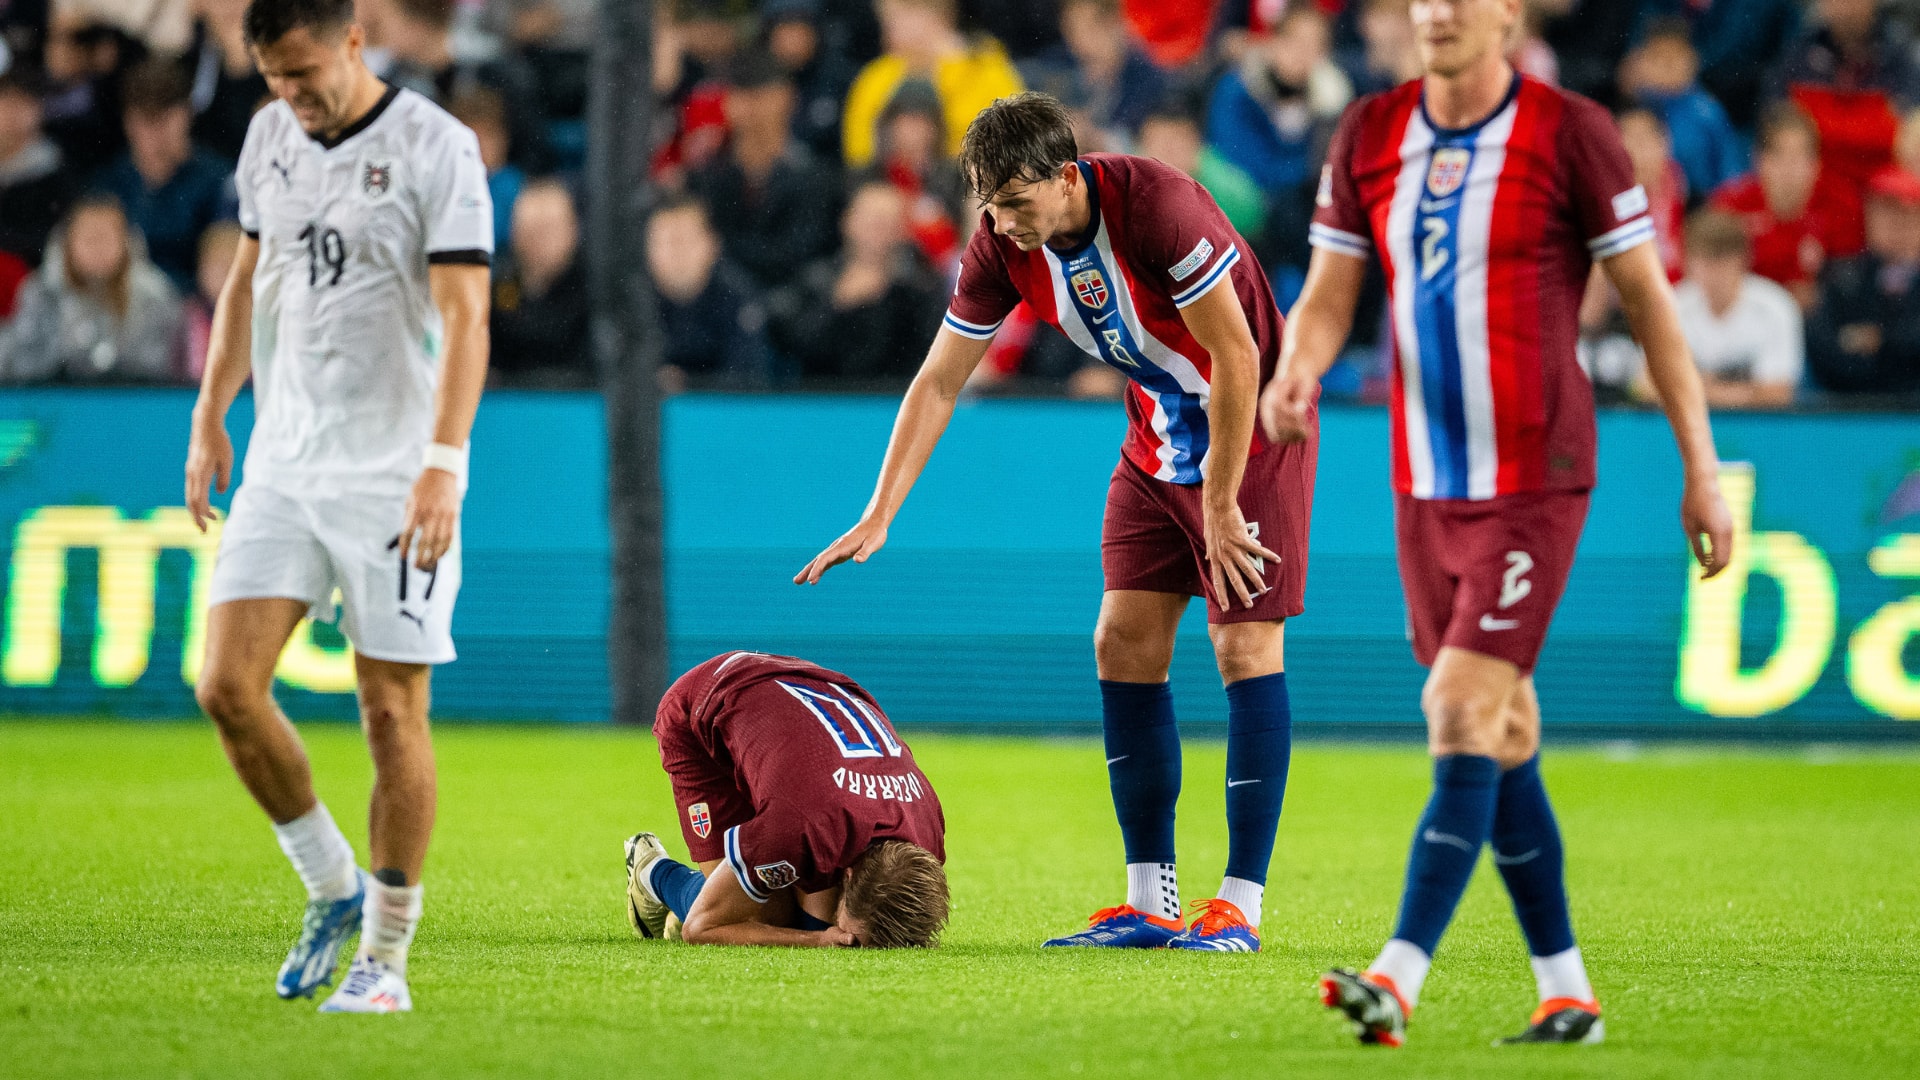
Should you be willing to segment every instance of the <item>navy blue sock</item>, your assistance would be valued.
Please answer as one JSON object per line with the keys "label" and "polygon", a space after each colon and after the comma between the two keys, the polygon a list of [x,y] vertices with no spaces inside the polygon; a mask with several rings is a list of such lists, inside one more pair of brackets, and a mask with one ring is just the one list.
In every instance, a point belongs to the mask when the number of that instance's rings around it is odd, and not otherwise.
{"label": "navy blue sock", "polygon": [[1448,755],[1434,761],[1434,790],[1417,829],[1408,863],[1407,879],[1394,937],[1412,943],[1431,957],[1463,893],[1491,831],[1499,788],[1500,768],[1492,757],[1469,755]]}
{"label": "navy blue sock", "polygon": [[1175,810],[1181,783],[1181,750],[1168,683],[1142,684],[1101,680],[1104,740],[1112,795],[1128,863],[1175,863]]}
{"label": "navy blue sock", "polygon": [[819,931],[829,929],[833,925],[814,916],[804,910],[799,910],[797,914],[797,929],[805,931]]}
{"label": "navy blue sock", "polygon": [[1491,836],[1496,864],[1510,894],[1516,915],[1533,956],[1552,956],[1575,946],[1564,886],[1562,845],[1557,823],[1539,772],[1538,756],[1502,775]]}
{"label": "navy blue sock", "polygon": [[651,871],[650,883],[655,892],[675,915],[684,922],[707,879],[697,870],[668,858],[659,859]]}
{"label": "navy blue sock", "polygon": [[1277,673],[1227,684],[1228,712],[1226,813],[1230,847],[1225,875],[1264,885],[1282,809],[1290,758],[1290,708],[1285,673]]}

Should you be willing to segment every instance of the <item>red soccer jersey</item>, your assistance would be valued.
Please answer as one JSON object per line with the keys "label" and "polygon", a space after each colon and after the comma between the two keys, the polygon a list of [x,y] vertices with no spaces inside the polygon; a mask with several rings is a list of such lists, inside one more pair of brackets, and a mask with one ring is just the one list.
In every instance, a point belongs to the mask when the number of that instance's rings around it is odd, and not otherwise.
{"label": "red soccer jersey", "polygon": [[[905,840],[944,860],[944,817],[935,791],[875,700],[847,676],[791,657],[737,651],[710,659],[679,678],[660,702],[656,725],[685,725],[709,760],[731,764],[735,786],[752,801],[753,818],[725,831],[724,856],[751,897],[764,902],[773,890],[793,885],[809,893],[837,883],[841,873],[878,840]],[[663,758],[676,752],[669,740],[662,739]],[[673,774],[677,761],[664,762]]]}
{"label": "red soccer jersey", "polygon": [[1485,121],[1461,131],[1438,128],[1426,115],[1419,80],[1350,105],[1332,141],[1309,239],[1315,247],[1362,257],[1378,249],[1390,287],[1395,373],[1392,385],[1392,475],[1396,490],[1418,498],[1479,499],[1539,490],[1586,490],[1595,483],[1596,433],[1591,385],[1577,362],[1578,309],[1593,263],[1655,239],[1647,193],[1634,180],[1632,165],[1610,114],[1588,99],[1525,76],[1516,76],[1508,98]]}
{"label": "red soccer jersey", "polygon": [[1804,209],[1796,220],[1782,220],[1769,207],[1758,179],[1751,174],[1731,180],[1713,195],[1712,206],[1741,217],[1752,243],[1752,271],[1789,288],[1812,283],[1827,260],[1857,255],[1864,247],[1864,213],[1859,195],[1849,185],[1823,170]]}
{"label": "red soccer jersey", "polygon": [[[1279,354],[1282,321],[1265,276],[1246,245],[1206,190],[1186,174],[1152,159],[1117,154],[1088,154],[1078,161],[1093,204],[1093,227],[1078,249],[1024,251],[993,231],[991,219],[984,217],[963,257],[957,288],[945,321],[946,329],[963,336],[987,340],[1023,298],[1037,317],[1063,331],[1080,349],[1126,374],[1131,381],[1125,400],[1130,426],[1123,453],[1147,474],[1179,484],[1200,484],[1209,441],[1210,357],[1189,332],[1179,310],[1230,280],[1259,349],[1261,385],[1272,375]],[[1265,448],[1264,438],[1256,431],[1252,453]]]}

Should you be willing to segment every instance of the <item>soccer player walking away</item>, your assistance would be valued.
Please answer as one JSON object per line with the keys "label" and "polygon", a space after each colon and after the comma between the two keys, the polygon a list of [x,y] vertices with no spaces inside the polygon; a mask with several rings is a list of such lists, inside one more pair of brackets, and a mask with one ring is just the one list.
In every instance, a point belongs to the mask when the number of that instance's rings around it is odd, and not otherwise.
{"label": "soccer player walking away", "polygon": [[[1084,350],[1128,376],[1128,433],[1109,490],[1101,545],[1105,587],[1095,638],[1110,785],[1125,847],[1126,903],[1096,912],[1088,930],[1046,944],[1257,952],[1263,891],[1281,809],[1290,756],[1290,714],[1283,660],[1283,621],[1302,612],[1316,443],[1313,400],[1303,404],[1301,439],[1276,447],[1254,430],[1257,395],[1278,360],[1282,324],[1267,281],[1248,248],[1204,189],[1184,174],[1151,159],[1111,154],[1078,155],[1070,119],[1059,102],[1041,93],[999,99],[975,118],[963,141],[961,169],[987,208],[966,253],[949,313],[900,409],[873,498],[858,524],[810,562],[794,580],[810,584],[842,561],[864,562],[883,546],[890,526],[952,415],[956,399],[1006,315],[1022,300]],[[1182,760],[1168,680],[1177,626],[1191,596],[1208,597],[1209,632],[1229,700],[1226,799],[1230,851],[1222,888],[1183,926],[1175,867],[1174,826]]]}
{"label": "soccer player walking away", "polygon": [[1576,309],[1595,261],[1619,292],[1676,437],[1685,472],[1680,519],[1695,557],[1709,577],[1727,565],[1732,541],[1703,394],[1654,245],[1647,204],[1612,119],[1593,102],[1517,74],[1502,54],[1522,0],[1417,0],[1411,5],[1425,77],[1351,105],[1332,143],[1310,238],[1315,249],[1304,291],[1289,321],[1280,373],[1262,394],[1262,421],[1270,439],[1310,437],[1315,389],[1347,336],[1369,253],[1378,250],[1389,279],[1396,359],[1392,396],[1392,454],[1399,560],[1416,658],[1431,669],[1422,700],[1434,762],[1434,791],[1415,834],[1396,931],[1367,972],[1331,971],[1320,983],[1323,1002],[1354,1020],[1363,1041],[1399,1046],[1438,942],[1489,839],[1529,948],[1542,1004],[1517,1042],[1598,1042],[1601,1014],[1573,936],[1563,885],[1561,840],[1538,769],[1539,707],[1531,674],[1569,572],[1596,475],[1592,388],[1576,362]]}
{"label": "soccer player walking away", "polygon": [[[234,462],[224,416],[251,374],[257,410],[243,480],[223,530],[210,588],[206,654],[197,693],[242,781],[266,813],[310,896],[305,918],[275,987],[282,998],[302,997],[331,981],[341,948],[357,928],[362,942],[349,974],[322,1011],[389,1012],[411,1009],[405,959],[421,909],[420,877],[435,811],[435,770],[427,720],[431,665],[454,660],[450,621],[460,581],[459,519],[471,425],[485,378],[492,215],[474,134],[422,96],[385,86],[365,67],[351,0],[252,0],[243,25],[257,65],[277,98],[252,120],[236,173],[243,238],[215,311],[208,362],[192,421],[185,499],[201,529],[211,518],[209,484],[225,491]],[[353,647],[362,723],[377,771],[370,812],[370,877],[357,869],[350,845],[315,794],[304,746],[270,695],[277,658],[307,612],[330,617],[336,588],[344,599],[340,626]]]}

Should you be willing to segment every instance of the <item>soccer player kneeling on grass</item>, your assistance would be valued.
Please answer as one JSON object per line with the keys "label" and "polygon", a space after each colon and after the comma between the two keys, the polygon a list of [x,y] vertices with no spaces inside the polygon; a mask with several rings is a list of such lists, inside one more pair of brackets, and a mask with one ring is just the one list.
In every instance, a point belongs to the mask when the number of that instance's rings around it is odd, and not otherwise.
{"label": "soccer player kneeling on grass", "polygon": [[894,947],[933,946],[949,914],[942,807],[929,781],[874,699],[848,677],[790,657],[736,651],[708,660],[680,678],[661,701],[653,728],[664,767],[671,778],[681,826],[694,867],[670,859],[655,833],[641,832],[625,842],[630,922],[642,938],[679,938],[697,944]]}

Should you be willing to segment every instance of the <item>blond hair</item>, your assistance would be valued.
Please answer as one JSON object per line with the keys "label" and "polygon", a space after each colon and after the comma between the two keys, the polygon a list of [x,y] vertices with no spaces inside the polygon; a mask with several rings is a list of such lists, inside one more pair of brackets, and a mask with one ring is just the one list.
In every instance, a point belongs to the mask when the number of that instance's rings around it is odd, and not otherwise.
{"label": "blond hair", "polygon": [[841,896],[848,915],[865,926],[864,944],[874,948],[932,947],[949,917],[949,887],[941,862],[925,849],[904,841],[889,840],[875,843],[848,871]]}

